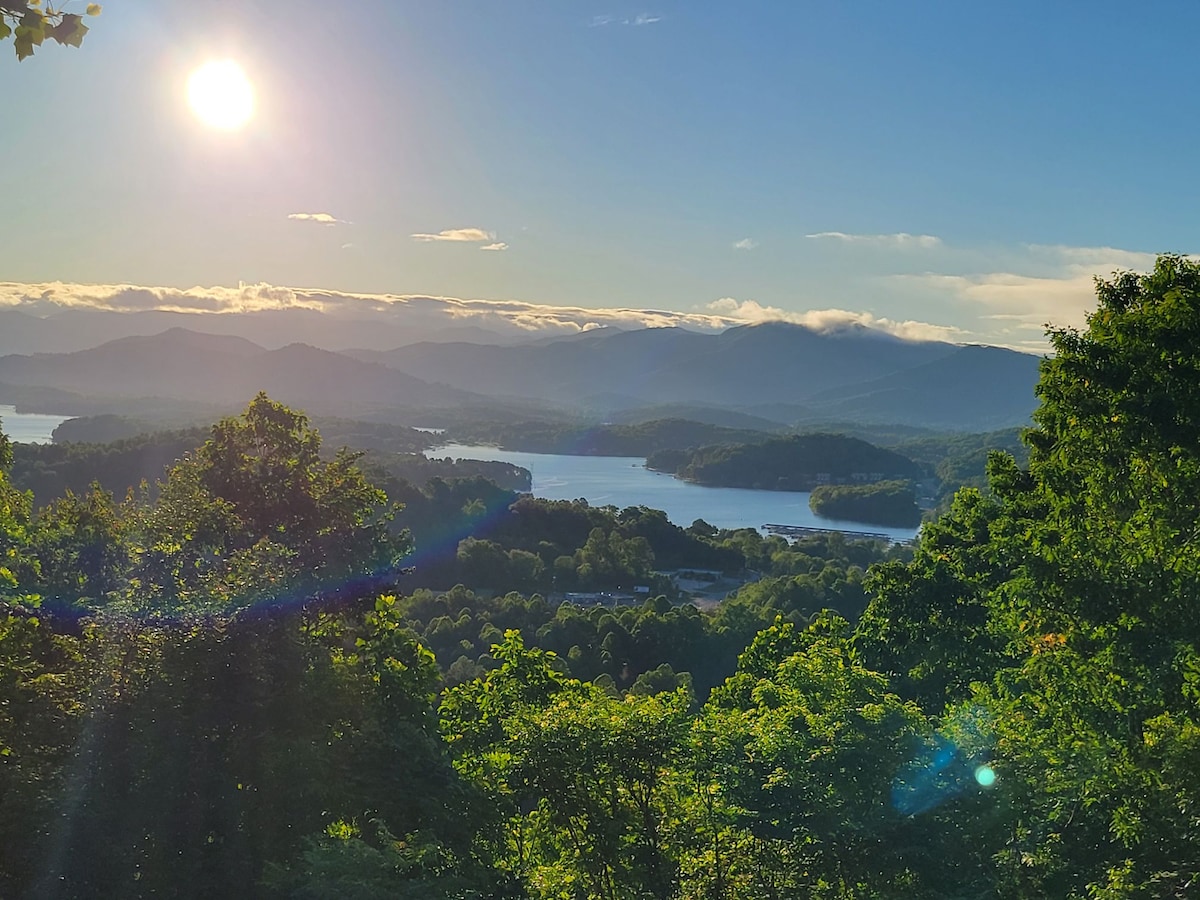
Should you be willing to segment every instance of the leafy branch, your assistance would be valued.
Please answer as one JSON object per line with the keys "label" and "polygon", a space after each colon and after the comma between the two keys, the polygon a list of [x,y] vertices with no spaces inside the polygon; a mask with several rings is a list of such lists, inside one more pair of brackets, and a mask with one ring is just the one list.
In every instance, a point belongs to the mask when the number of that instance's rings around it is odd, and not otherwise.
{"label": "leafy branch", "polygon": [[94,3],[87,4],[84,15],[66,12],[49,4],[43,5],[42,0],[0,0],[0,40],[12,37],[15,51],[19,61],[33,55],[35,48],[41,46],[49,38],[62,45],[79,47],[89,28],[84,21],[84,16],[94,17],[101,13],[101,5]]}

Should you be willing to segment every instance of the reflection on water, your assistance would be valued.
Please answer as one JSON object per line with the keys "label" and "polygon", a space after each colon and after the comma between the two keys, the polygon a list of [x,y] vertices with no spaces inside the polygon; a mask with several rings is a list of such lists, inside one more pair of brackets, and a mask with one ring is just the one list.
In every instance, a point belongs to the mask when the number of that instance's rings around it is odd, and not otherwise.
{"label": "reflection on water", "polygon": [[17,414],[15,407],[10,405],[0,405],[0,430],[14,442],[25,443],[49,443],[54,429],[70,417],[42,414]]}
{"label": "reflection on water", "polygon": [[451,444],[428,451],[427,456],[505,461],[531,470],[533,495],[548,499],[586,499],[590,505],[643,506],[664,510],[673,523],[686,527],[699,518],[719,528],[758,528],[769,523],[885,533],[900,541],[914,537],[916,529],[887,527],[818,517],[810,510],[808,492],[781,492],[700,486],[645,469],[641,458],[576,456],[505,451],[493,447]]}

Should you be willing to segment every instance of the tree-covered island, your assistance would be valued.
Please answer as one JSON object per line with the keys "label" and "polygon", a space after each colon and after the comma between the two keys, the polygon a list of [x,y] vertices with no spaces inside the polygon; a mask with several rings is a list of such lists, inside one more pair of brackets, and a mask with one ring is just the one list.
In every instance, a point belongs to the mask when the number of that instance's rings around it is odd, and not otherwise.
{"label": "tree-covered island", "polygon": [[909,482],[891,480],[862,485],[819,485],[813,489],[810,498],[810,507],[817,515],[827,518],[897,527],[914,527],[921,522],[921,511],[916,502],[916,496]]}
{"label": "tree-covered island", "polygon": [[820,433],[774,438],[759,443],[713,446],[687,451],[667,450],[651,454],[647,459],[646,467],[697,483],[712,486],[791,491],[810,491],[822,484],[869,483],[887,480],[919,478],[922,474],[921,466],[896,451],[878,447],[858,438],[837,434]]}

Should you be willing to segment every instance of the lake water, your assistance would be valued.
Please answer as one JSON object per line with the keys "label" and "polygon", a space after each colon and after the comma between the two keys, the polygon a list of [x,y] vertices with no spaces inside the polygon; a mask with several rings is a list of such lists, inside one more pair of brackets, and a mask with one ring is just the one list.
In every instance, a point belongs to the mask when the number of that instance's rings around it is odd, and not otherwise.
{"label": "lake water", "polygon": [[900,541],[913,538],[917,529],[893,528],[817,517],[810,509],[808,492],[781,492],[700,486],[646,469],[642,458],[554,455],[501,450],[493,447],[450,444],[426,452],[432,458],[462,458],[502,461],[524,467],[532,472],[532,493],[537,497],[555,500],[586,499],[591,506],[644,506],[663,510],[674,524],[686,527],[699,518],[719,528],[759,528],[767,523],[885,533]]}
{"label": "lake water", "polygon": [[14,442],[25,443],[49,443],[54,429],[70,417],[43,414],[17,414],[15,407],[10,405],[0,405],[0,430]]}

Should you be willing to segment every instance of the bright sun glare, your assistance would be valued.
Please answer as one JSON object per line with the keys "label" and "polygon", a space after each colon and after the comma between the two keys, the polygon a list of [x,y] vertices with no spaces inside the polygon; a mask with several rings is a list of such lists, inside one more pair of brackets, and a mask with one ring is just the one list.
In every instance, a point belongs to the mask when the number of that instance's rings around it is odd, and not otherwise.
{"label": "bright sun glare", "polygon": [[252,86],[241,67],[232,60],[214,60],[204,64],[192,72],[188,79],[187,89],[189,104],[199,120],[212,127],[225,130],[235,130],[246,124],[254,113],[254,94]]}

